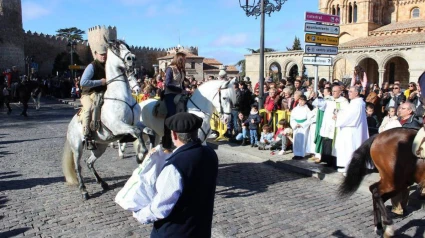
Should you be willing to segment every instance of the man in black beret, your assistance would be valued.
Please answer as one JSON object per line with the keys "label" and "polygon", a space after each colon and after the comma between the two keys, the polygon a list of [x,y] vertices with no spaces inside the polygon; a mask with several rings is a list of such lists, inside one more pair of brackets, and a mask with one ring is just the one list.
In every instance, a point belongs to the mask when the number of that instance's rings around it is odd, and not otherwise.
{"label": "man in black beret", "polygon": [[203,120],[199,117],[193,114],[182,112],[170,117],[165,120],[165,126],[171,130],[171,137],[174,145],[177,147],[167,161],[157,179],[155,186],[157,193],[149,205],[134,213],[133,216],[140,222],[144,224],[153,223],[154,228],[151,233],[151,237],[211,237],[211,231],[216,183],[218,168],[218,159],[214,150],[207,146],[203,146],[201,142],[198,138],[198,130],[202,125]]}

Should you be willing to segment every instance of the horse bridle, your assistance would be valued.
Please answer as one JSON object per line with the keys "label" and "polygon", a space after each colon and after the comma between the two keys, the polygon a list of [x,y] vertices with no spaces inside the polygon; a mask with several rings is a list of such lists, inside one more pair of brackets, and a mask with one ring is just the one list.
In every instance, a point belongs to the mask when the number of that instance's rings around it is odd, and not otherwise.
{"label": "horse bridle", "polygon": [[231,115],[231,112],[224,112],[223,106],[222,105],[221,90],[224,89],[229,89],[227,88],[219,88],[218,91],[213,98],[214,99],[217,95],[218,93],[219,97],[219,100],[220,110],[219,114],[220,112],[220,115]]}

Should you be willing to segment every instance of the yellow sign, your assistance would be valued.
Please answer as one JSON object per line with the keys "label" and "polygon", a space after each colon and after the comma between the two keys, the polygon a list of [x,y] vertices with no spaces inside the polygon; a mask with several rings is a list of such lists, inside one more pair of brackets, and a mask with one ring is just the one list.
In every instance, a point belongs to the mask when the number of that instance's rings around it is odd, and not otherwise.
{"label": "yellow sign", "polygon": [[86,66],[74,65],[69,65],[69,69],[76,70],[82,70],[86,68]]}
{"label": "yellow sign", "polygon": [[337,37],[327,36],[311,34],[306,34],[305,37],[305,42],[308,43],[324,44],[329,45],[336,45],[336,47],[339,43],[339,38]]}

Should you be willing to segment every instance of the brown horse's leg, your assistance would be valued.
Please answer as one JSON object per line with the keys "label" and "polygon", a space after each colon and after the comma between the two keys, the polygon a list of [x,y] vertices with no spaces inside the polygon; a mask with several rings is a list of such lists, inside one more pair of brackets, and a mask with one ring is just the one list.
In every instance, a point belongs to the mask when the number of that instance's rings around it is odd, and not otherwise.
{"label": "brown horse's leg", "polygon": [[378,235],[382,235],[383,231],[383,229],[381,215],[379,208],[377,206],[377,198],[376,200],[373,190],[377,187],[376,185],[377,183],[374,184],[369,187],[369,188],[372,194],[373,209],[374,219],[375,231]]}
{"label": "brown horse's leg", "polygon": [[378,182],[370,186],[370,189],[376,202],[376,204],[382,216],[384,226],[385,225],[386,226],[384,234],[384,237],[390,237],[394,236],[393,221],[389,214],[384,204],[389,198],[393,197],[397,193],[392,186],[384,183],[382,179]]}

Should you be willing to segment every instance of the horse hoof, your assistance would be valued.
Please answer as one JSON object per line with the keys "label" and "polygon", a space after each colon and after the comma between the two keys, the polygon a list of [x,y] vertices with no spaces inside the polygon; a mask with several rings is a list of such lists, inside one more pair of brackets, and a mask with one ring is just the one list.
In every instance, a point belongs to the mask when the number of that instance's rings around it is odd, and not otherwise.
{"label": "horse hoof", "polygon": [[124,156],[123,155],[119,155],[119,159],[124,159]]}
{"label": "horse hoof", "polygon": [[83,200],[88,200],[90,197],[88,193],[83,193],[82,196]]}
{"label": "horse hoof", "polygon": [[136,158],[136,162],[139,164],[141,164],[143,162],[143,158],[141,161],[137,156]]}
{"label": "horse hoof", "polygon": [[383,230],[382,229],[378,229],[376,226],[374,229],[375,233],[379,236],[382,236],[383,232]]}
{"label": "horse hoof", "polygon": [[383,238],[387,238],[395,236],[394,235],[394,230],[392,225],[390,225],[386,227],[385,231],[383,236],[385,237]]}
{"label": "horse hoof", "polygon": [[109,185],[107,183],[103,182],[101,185],[101,186],[104,191],[109,190]]}

